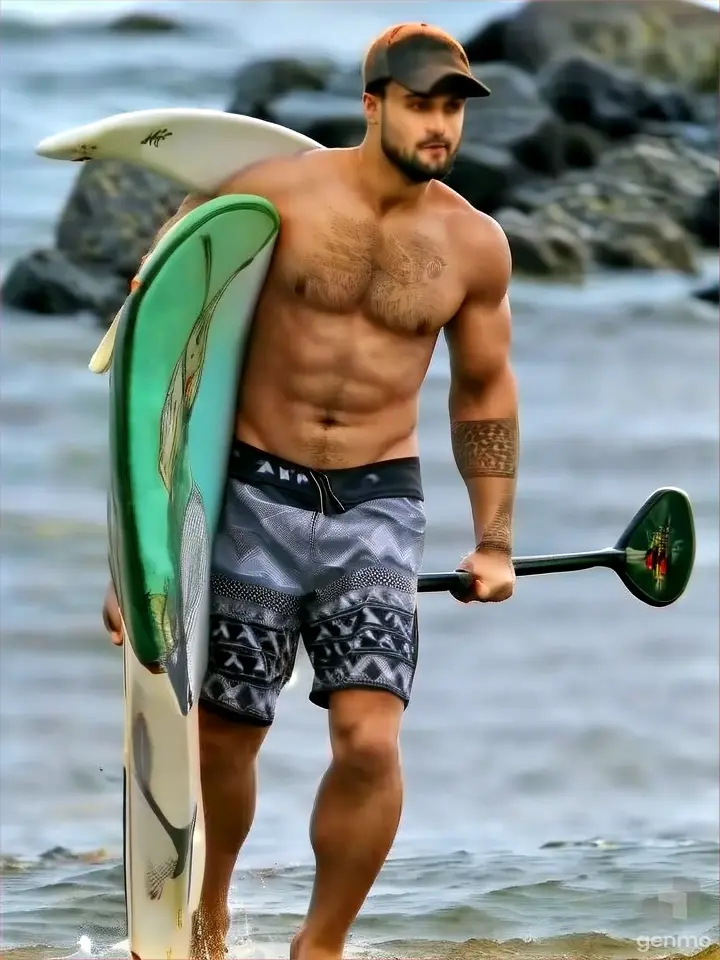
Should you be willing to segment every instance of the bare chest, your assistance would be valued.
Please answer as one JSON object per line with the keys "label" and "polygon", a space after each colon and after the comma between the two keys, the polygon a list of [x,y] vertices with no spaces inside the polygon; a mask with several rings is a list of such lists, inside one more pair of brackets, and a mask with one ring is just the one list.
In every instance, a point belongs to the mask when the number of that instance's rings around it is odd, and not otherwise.
{"label": "bare chest", "polygon": [[413,334],[429,334],[441,328],[459,308],[462,297],[460,280],[445,239],[419,227],[385,228],[375,223],[336,215],[328,217],[320,215],[315,223],[312,219],[303,226],[297,221],[286,222],[277,248],[274,268],[278,280],[289,294],[302,300],[309,308],[337,315],[361,312],[370,320],[395,331]]}

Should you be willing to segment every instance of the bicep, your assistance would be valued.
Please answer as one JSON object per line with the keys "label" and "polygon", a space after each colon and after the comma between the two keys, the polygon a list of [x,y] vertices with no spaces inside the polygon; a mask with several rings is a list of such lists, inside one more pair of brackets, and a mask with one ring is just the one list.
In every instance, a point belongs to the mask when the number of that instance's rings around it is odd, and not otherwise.
{"label": "bicep", "polygon": [[476,241],[470,244],[466,254],[470,262],[480,265],[471,275],[465,299],[458,312],[447,326],[445,331],[450,355],[452,373],[454,382],[478,385],[500,373],[508,366],[511,344],[511,316],[509,293],[512,265],[509,243],[500,225],[484,216],[477,224]]}
{"label": "bicep", "polygon": [[479,387],[492,378],[501,374],[509,367],[512,333],[511,311],[508,295],[506,291],[501,297],[469,296],[458,313],[446,328],[445,333],[448,345],[453,383],[458,386]]}

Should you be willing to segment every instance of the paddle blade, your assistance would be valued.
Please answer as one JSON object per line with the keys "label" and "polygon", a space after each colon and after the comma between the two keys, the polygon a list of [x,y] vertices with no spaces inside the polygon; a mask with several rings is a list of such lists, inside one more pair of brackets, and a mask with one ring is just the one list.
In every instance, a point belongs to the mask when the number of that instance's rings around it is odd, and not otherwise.
{"label": "paddle blade", "polygon": [[654,606],[666,606],[676,601],[684,592],[691,576],[695,554],[695,536],[692,506],[686,493],[678,488],[660,488],[653,493],[636,514],[615,545],[625,556],[624,563],[619,564],[618,572],[629,591],[641,601]]}

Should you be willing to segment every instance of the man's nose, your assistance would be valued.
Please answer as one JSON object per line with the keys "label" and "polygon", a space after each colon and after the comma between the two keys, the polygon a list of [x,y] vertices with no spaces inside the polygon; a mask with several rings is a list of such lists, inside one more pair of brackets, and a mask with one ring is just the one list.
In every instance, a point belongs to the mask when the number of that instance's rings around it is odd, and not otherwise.
{"label": "man's nose", "polygon": [[443,116],[441,113],[430,118],[426,129],[427,137],[430,138],[435,137],[443,140],[447,139],[446,132],[446,124]]}

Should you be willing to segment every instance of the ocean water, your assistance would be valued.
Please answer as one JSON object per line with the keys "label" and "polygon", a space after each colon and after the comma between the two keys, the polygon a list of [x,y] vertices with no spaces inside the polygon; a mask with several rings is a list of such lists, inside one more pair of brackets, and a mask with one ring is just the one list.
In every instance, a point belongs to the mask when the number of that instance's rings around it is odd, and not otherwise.
{"label": "ocean water", "polygon": [[[718,941],[718,316],[687,296],[694,281],[670,275],[601,275],[578,287],[514,283],[515,358],[522,403],[522,453],[517,505],[517,553],[594,548],[611,544],[644,498],[659,485],[680,485],[694,500],[698,541],[696,571],[684,598],[668,610],[650,610],[631,597],[612,574],[602,571],[521,581],[512,602],[488,608],[461,606],[445,596],[422,597],[420,670],[402,734],[407,803],[395,847],[353,931],[350,952],[381,956],[477,958],[622,958],[699,953]],[[124,919],[121,858],[122,664],[101,629],[100,610],[105,583],[106,382],[85,369],[100,334],[83,318],[36,319],[4,309],[0,337],[0,830],[3,863],[1,945],[4,956],[123,955]],[[0,269],[32,247],[50,244],[57,214],[78,169],[34,157],[33,145],[52,132],[118,111],[160,106],[225,106],[233,71],[250,57],[288,51],[358,59],[367,40],[390,22],[424,17],[464,36],[504,4],[459,2],[307,3],[260,2],[146,3],[186,22],[186,33],[125,37],[103,32],[101,23],[136,4],[3,0],[0,69]],[[313,875],[306,823],[327,755],[325,715],[308,704],[309,667],[302,659],[262,754],[259,811],[234,879],[231,955],[280,958],[306,907]],[[421,443],[429,522],[425,569],[450,569],[471,544],[470,509],[450,452],[446,407],[448,369],[441,346],[422,393]]]}

